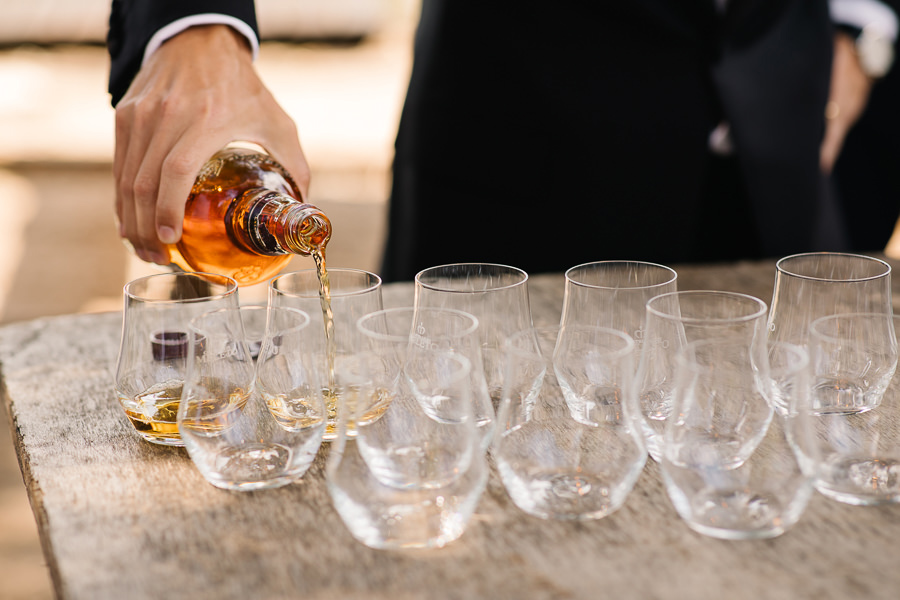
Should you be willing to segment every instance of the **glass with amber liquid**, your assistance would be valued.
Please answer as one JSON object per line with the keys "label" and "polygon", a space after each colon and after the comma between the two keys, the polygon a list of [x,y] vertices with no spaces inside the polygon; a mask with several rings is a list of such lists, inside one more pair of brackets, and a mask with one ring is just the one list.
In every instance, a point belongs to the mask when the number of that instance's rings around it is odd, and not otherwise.
{"label": "glass with amber liquid", "polygon": [[233,143],[216,153],[200,170],[186,203],[182,239],[169,247],[171,262],[184,270],[217,273],[233,278],[241,286],[253,285],[269,279],[283,269],[294,255],[313,256],[324,270],[324,249],[331,236],[331,222],[320,209],[304,201],[297,185],[284,168],[265,152]]}
{"label": "glass with amber liquid", "polygon": [[[124,289],[123,327],[115,380],[116,393],[128,421],[142,438],[153,443],[178,446],[183,445],[177,426],[177,413],[184,383],[190,346],[188,325],[193,318],[207,311],[222,308],[238,308],[238,287],[234,279],[209,273],[182,272],[158,274],[140,278],[128,283]],[[206,345],[198,340],[197,353],[203,352]]]}
{"label": "glass with amber liquid", "polygon": [[321,340],[309,334],[310,317],[305,313],[294,309],[248,305],[235,309],[222,309],[203,314],[191,321],[192,350],[178,413],[178,427],[188,453],[202,475],[214,486],[232,490],[256,490],[284,486],[302,477],[312,463],[321,444],[326,422],[322,393],[323,374],[309,357],[319,355]]}

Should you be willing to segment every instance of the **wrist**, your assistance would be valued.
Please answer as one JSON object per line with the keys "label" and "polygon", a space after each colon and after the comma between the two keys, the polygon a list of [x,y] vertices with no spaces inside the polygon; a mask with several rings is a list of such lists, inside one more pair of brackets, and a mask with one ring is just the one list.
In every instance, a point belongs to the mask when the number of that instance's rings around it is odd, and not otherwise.
{"label": "wrist", "polygon": [[164,44],[176,37],[180,37],[183,33],[189,33],[189,37],[200,36],[210,36],[214,39],[219,36],[226,36],[242,40],[251,53],[251,57],[254,61],[259,52],[259,41],[252,27],[243,21],[232,16],[221,14],[206,13],[188,16],[170,23],[156,32],[152,37],[145,48],[142,65]]}
{"label": "wrist", "polygon": [[845,24],[837,25],[838,36],[846,37],[850,42],[860,68],[864,74],[874,81],[882,78],[889,72],[893,65],[894,59],[894,44],[892,38],[876,27],[867,25],[861,28]]}

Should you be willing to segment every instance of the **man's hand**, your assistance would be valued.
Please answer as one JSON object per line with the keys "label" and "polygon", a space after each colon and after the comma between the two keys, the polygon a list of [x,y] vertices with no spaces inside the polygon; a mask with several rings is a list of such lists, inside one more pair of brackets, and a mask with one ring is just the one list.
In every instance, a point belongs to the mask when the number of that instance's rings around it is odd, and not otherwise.
{"label": "man's hand", "polygon": [[873,82],[862,70],[855,49],[854,42],[850,36],[844,33],[837,33],[835,37],[834,55],[829,99],[826,110],[826,128],[820,154],[820,162],[823,172],[830,173],[838,157],[847,134],[862,114],[868,102]]}
{"label": "man's hand", "polygon": [[230,142],[238,140],[253,142],[263,147],[288,170],[306,198],[309,182],[309,169],[299,143],[296,126],[263,84],[253,66],[251,52],[244,38],[225,25],[210,25],[190,28],[165,42],[147,61],[116,108],[116,141],[114,161],[116,204],[120,235],[130,241],[138,256],[145,261],[168,265],[169,259],[165,246],[180,240],[185,203],[200,167],[218,150]]}

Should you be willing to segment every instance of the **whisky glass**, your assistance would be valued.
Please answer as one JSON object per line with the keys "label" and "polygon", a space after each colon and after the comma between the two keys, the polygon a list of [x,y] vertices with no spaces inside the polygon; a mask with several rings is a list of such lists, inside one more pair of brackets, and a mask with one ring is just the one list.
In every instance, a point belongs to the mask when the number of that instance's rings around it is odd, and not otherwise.
{"label": "whisky glass", "polygon": [[[324,439],[331,442],[336,436],[337,412],[337,396],[346,394],[350,405],[358,393],[358,384],[356,380],[355,355],[360,345],[359,334],[356,323],[362,316],[383,309],[380,277],[367,271],[345,268],[328,268],[327,273],[327,300],[323,301],[321,282],[316,269],[303,270],[284,274],[273,279],[269,285],[268,305],[272,307],[292,307],[303,311],[311,316],[310,331],[322,341],[323,353],[318,359],[326,365],[328,378],[325,383],[325,394],[329,417]],[[350,422],[348,435],[355,435],[355,427]]]}
{"label": "whisky glass", "polygon": [[123,323],[115,380],[116,394],[130,423],[143,440],[162,445],[183,446],[177,427],[177,412],[188,363],[189,343],[189,322],[195,317],[210,310],[221,308],[236,308],[238,304],[238,286],[233,279],[220,275],[191,272],[153,274],[125,284]]}
{"label": "whisky glass", "polygon": [[[476,431],[471,402],[467,397],[471,387],[468,359],[453,350],[422,341],[411,319],[412,311],[388,309],[374,313],[359,320],[366,342],[359,350],[357,364],[367,377],[363,393],[354,405],[348,405],[344,396],[339,397],[338,438],[330,445],[325,477],[334,505],[351,534],[364,545],[377,549],[439,548],[462,536],[485,488],[489,472],[485,454]],[[349,423],[356,423],[356,436],[347,435]]]}
{"label": "whisky glass", "polygon": [[634,368],[638,367],[644,343],[644,328],[646,317],[646,305],[649,300],[658,295],[677,291],[677,274],[673,269],[659,264],[635,261],[600,261],[575,266],[566,271],[564,300],[560,326],[580,325],[606,327],[620,331],[633,338],[635,345]]}
{"label": "whisky glass", "polygon": [[583,326],[570,326],[559,330],[555,327],[526,330],[510,337],[507,348],[508,372],[498,421],[504,427],[497,432],[492,454],[504,486],[514,503],[525,512],[544,519],[580,520],[599,519],[612,513],[623,505],[646,463],[647,455],[642,436],[633,384],[633,342],[629,336],[613,329]]}
{"label": "whisky glass", "polygon": [[[268,489],[286,485],[302,477],[312,463],[321,444],[326,422],[326,415],[322,392],[322,373],[316,358],[318,340],[308,332],[309,316],[297,309],[246,306],[235,309],[221,309],[204,314],[191,320],[191,349],[188,370],[178,414],[179,431],[192,461],[207,481],[219,488],[240,491]],[[264,332],[254,331],[261,315],[266,315]],[[257,356],[252,345],[258,341]]]}
{"label": "whisky glass", "polygon": [[396,308],[379,311],[361,318],[358,325],[365,338],[363,350],[369,358],[365,363],[368,402],[357,402],[353,421],[356,425],[358,449],[376,478],[384,484],[396,487],[431,488],[444,486],[466,471],[473,458],[482,448],[472,401],[473,381],[470,375],[471,362],[438,336],[449,328],[448,321],[457,321],[478,326],[473,317],[460,312],[441,309],[416,310]]}
{"label": "whisky glass", "polygon": [[824,316],[843,313],[879,313],[888,317],[892,315],[891,292],[891,266],[884,261],[868,256],[840,253],[817,252],[794,255],[782,258],[776,264],[775,284],[768,319],[768,336],[770,341],[786,342],[807,347],[809,342],[809,328],[813,321]]}
{"label": "whisky glass", "polygon": [[672,413],[676,360],[677,355],[688,343],[705,339],[727,340],[745,345],[753,354],[756,364],[762,364],[766,350],[765,318],[767,306],[764,302],[752,296],[731,292],[708,290],[696,290],[666,293],[648,300],[642,351],[636,377],[644,430],[648,451],[654,460],[659,460],[666,421]]}
{"label": "whisky glass", "polygon": [[415,308],[430,307],[456,309],[473,315],[479,321],[478,336],[480,341],[482,366],[492,403],[492,412],[496,412],[502,392],[504,367],[503,346],[507,338],[515,332],[532,327],[532,318],[527,285],[528,275],[520,269],[503,265],[484,263],[459,263],[432,267],[419,272],[415,278]]}
{"label": "whisky glass", "polygon": [[[790,408],[803,405],[808,394],[809,361],[805,348],[776,342],[762,357],[753,354],[747,345],[729,340],[706,339],[687,345],[679,355],[673,417],[667,421],[660,465],[667,492],[677,511],[690,528],[702,534],[721,539],[759,539],[780,536],[800,519],[812,494],[811,461],[804,461],[796,449],[807,444],[811,433],[807,412]],[[773,397],[776,384],[782,401],[786,401],[787,408],[777,407]]]}
{"label": "whisky glass", "polygon": [[818,466],[815,482],[816,489],[827,497],[852,505],[873,505],[900,502],[900,376],[896,370],[898,348],[896,333],[900,317],[871,314],[841,314],[824,317],[813,322],[810,341],[813,360],[813,386],[808,408],[815,428],[814,446],[803,447]]}

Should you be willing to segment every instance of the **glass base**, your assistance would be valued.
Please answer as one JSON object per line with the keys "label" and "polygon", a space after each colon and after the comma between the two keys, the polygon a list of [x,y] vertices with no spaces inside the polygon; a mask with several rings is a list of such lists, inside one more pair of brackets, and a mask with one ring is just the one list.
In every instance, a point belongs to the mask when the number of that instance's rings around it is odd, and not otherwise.
{"label": "glass base", "polygon": [[184,447],[184,441],[179,437],[163,437],[150,434],[146,434],[139,431],[136,431],[139,437],[146,441],[159,445],[173,447]]}
{"label": "glass base", "polygon": [[896,503],[900,502],[900,460],[888,458],[852,457],[826,463],[825,474],[814,482],[815,488],[827,497],[847,504],[865,506]]}

